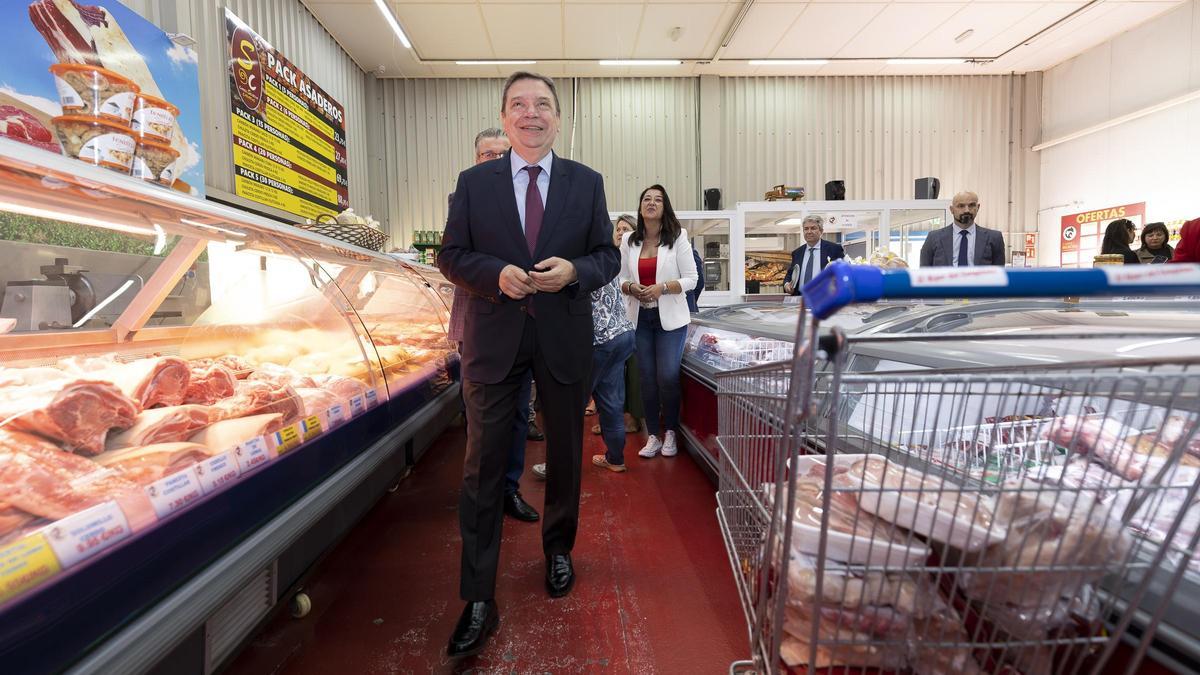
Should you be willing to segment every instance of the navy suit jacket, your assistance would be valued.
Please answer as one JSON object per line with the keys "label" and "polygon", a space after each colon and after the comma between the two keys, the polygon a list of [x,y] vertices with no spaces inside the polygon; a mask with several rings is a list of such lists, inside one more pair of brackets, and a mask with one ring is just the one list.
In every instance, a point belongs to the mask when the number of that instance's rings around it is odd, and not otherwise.
{"label": "navy suit jacket", "polygon": [[[920,252],[920,263],[922,267],[937,266],[952,266],[956,251],[954,237],[957,226],[952,224],[939,229],[929,232]],[[981,226],[977,224],[973,266],[991,265],[1004,266],[1006,262],[1004,241],[1001,232]]]}
{"label": "navy suit jacket", "polygon": [[691,313],[696,313],[699,311],[698,304],[698,300],[704,289],[705,279],[703,263],[697,250],[694,246],[692,250],[694,262],[696,266],[698,279],[696,287],[686,293],[687,302]]}
{"label": "navy suit jacket", "polygon": [[[830,261],[843,259],[845,255],[843,247],[838,244],[823,239],[820,244],[819,256],[822,271]],[[792,251],[790,266],[783,282],[793,284],[792,295],[799,295],[801,290],[798,284],[791,278],[798,264],[802,274],[804,253],[807,249],[807,244]],[[815,277],[819,270],[814,270],[813,276]]]}
{"label": "navy suit jacket", "polygon": [[[438,267],[450,281],[469,292],[463,338],[462,369],[464,379],[485,384],[497,384],[511,372],[518,352],[530,302],[535,314],[537,353],[556,380],[567,385],[585,379],[590,368],[593,330],[590,293],[615,278],[620,267],[620,251],[612,244],[612,226],[608,216],[602,176],[585,165],[554,155],[542,227],[532,257],[522,229],[513,186],[509,153],[501,158],[477,165],[460,173],[438,257]],[[510,263],[529,272],[536,262],[558,256],[574,263],[578,281],[555,293],[540,292],[518,301],[507,297],[499,289],[500,271]]]}

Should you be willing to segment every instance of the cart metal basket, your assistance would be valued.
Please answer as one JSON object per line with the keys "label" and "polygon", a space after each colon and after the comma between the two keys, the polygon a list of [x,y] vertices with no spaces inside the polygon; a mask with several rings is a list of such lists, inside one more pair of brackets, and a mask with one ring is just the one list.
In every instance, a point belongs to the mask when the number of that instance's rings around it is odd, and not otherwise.
{"label": "cart metal basket", "polygon": [[[905,340],[906,336],[852,337],[820,329],[819,322],[847,303],[889,297],[969,297],[1130,294],[1125,284],[1137,285],[1136,293],[1187,294],[1200,289],[1200,267],[1178,266],[1148,280],[1117,270],[881,270],[835,263],[806,286],[792,359],[718,374],[720,467],[717,512],[747,619],[753,658],[730,669],[769,672],[837,667],[837,672],[910,673],[1099,673],[1137,614],[1140,634],[1128,672],[1133,672],[1149,644],[1166,602],[1190,565],[1200,536],[1200,359],[1116,360],[1019,369],[891,372],[880,375],[845,373],[846,354],[857,342]],[[963,335],[921,335],[919,341],[963,342]],[[971,335],[975,349],[1009,337]],[[1108,337],[1058,334],[1045,339]]]}

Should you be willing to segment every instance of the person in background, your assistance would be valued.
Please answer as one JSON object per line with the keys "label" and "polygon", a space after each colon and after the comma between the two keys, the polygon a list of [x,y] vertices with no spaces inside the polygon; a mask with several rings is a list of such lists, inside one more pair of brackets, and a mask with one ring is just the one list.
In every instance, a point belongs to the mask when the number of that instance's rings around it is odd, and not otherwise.
{"label": "person in background", "polygon": [[920,251],[920,267],[951,266],[959,267],[989,265],[1003,266],[1006,262],[1004,241],[1001,232],[976,224],[976,219],[981,206],[977,195],[972,192],[960,192],[954,196],[950,209],[953,223],[943,228],[929,232]]}
{"label": "person in background", "polygon": [[1174,254],[1170,262],[1175,263],[1200,263],[1200,218],[1186,222],[1181,228],[1180,233],[1181,237],[1174,249]]}
{"label": "person in background", "polygon": [[1129,247],[1136,239],[1136,230],[1132,221],[1123,218],[1114,220],[1106,227],[1101,247],[1101,254],[1119,254],[1124,256],[1124,264],[1141,264],[1138,255]]}
{"label": "person in background", "polygon": [[[635,433],[641,429],[641,421],[644,417],[639,379],[636,350],[625,362],[624,371],[624,389],[625,395],[624,428],[626,433]],[[636,220],[633,215],[623,214],[617,218],[614,228],[614,243],[619,247],[625,234],[632,232],[636,226]],[[592,426],[592,433],[599,436],[602,431],[600,422]],[[537,472],[536,464],[533,470],[536,476]]]}
{"label": "person in background", "polygon": [[791,264],[785,277],[784,288],[785,293],[791,295],[799,295],[802,288],[832,261],[845,258],[844,248],[836,243],[822,240],[823,230],[823,217],[816,215],[807,215],[802,222],[802,229],[805,245],[794,250],[791,255]]}
{"label": "person in background", "polygon": [[591,292],[606,285],[620,270],[620,253],[613,243],[602,177],[594,170],[551,152],[561,125],[561,106],[554,81],[545,76],[520,70],[509,77],[502,89],[500,116],[513,149],[504,157],[461,172],[437,261],[443,276],[469,291],[463,335],[462,376],[468,421],[459,514],[462,545],[459,596],[466,602],[448,642],[447,655],[453,659],[474,655],[483,649],[500,622],[495,595],[503,525],[503,487],[513,419],[520,404],[520,390],[531,369],[538,380],[545,420],[549,477],[545,492],[542,546],[546,564],[545,586],[549,596],[556,599],[571,593],[576,577],[571,555],[578,531],[582,461],[583,412],[592,353]]}
{"label": "person in background", "polygon": [[699,307],[698,302],[705,285],[705,277],[704,273],[703,262],[696,248],[692,246],[692,253],[697,272],[697,282],[695,288],[687,292],[686,296],[689,310],[689,312],[694,314],[699,312]]}
{"label": "person in background", "polygon": [[639,200],[636,230],[626,236],[621,246],[622,263],[620,289],[625,294],[628,316],[635,325],[641,389],[649,437],[638,455],[644,458],[655,457],[659,452],[668,457],[677,454],[677,432],[680,406],[680,368],[690,315],[685,294],[696,286],[697,273],[688,235],[676,217],[665,189],[657,184],[644,190]]}
{"label": "person in background", "polygon": [[[504,513],[515,519],[524,522],[537,522],[540,518],[538,512],[521,497],[519,480],[524,470],[526,440],[541,440],[541,432],[533,426],[532,393],[531,373],[522,383],[518,397],[525,405],[519,405],[513,427],[513,444],[509,454],[508,468],[505,477]],[[474,144],[476,165],[504,157],[511,147],[503,129],[489,128],[478,133]],[[461,355],[465,319],[470,293],[462,286],[456,284],[449,325],[449,338],[457,343]],[[453,192],[447,202],[453,206]],[[535,430],[539,438],[533,438]]]}
{"label": "person in background", "polygon": [[1155,222],[1146,225],[1141,234],[1141,247],[1136,252],[1140,262],[1144,264],[1161,264],[1170,261],[1174,254],[1174,249],[1168,244],[1169,232],[1164,222]]}

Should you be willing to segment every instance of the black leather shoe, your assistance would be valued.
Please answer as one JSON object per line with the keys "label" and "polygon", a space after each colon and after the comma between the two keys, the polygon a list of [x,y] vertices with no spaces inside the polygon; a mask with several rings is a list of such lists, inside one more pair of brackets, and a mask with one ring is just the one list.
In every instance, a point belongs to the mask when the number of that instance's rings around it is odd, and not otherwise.
{"label": "black leather shoe", "polygon": [[537,522],[540,517],[537,511],[522,498],[518,491],[510,495],[506,495],[504,499],[504,510],[506,514],[518,520],[525,522]]}
{"label": "black leather shoe", "polygon": [[498,608],[494,600],[480,602],[467,602],[448,644],[447,655],[451,658],[460,658],[474,655],[480,652],[485,646],[489,637],[499,626]]}
{"label": "black leather shoe", "polygon": [[545,439],[545,435],[540,429],[535,421],[531,420],[528,425],[527,436],[527,440],[537,441],[541,441]]}
{"label": "black leather shoe", "polygon": [[572,562],[569,554],[558,554],[547,557],[546,588],[551,598],[558,598],[567,595],[572,589],[575,579]]}

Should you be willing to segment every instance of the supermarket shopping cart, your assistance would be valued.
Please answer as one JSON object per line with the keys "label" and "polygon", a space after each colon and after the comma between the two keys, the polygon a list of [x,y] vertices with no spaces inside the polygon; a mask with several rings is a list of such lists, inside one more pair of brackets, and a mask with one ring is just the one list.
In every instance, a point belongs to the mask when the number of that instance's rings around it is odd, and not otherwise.
{"label": "supermarket shopping cart", "polygon": [[[733,664],[731,672],[838,667],[837,672],[977,673],[1096,673],[1110,661],[1121,637],[1136,620],[1139,637],[1129,673],[1142,658],[1173,590],[1190,566],[1200,535],[1200,358],[1121,359],[1000,370],[981,368],[860,374],[845,371],[847,354],[859,343],[914,340],[963,344],[961,334],[848,337],[819,323],[846,304],[886,298],[1038,297],[1131,294],[1193,294],[1200,290],[1200,266],[1163,266],[1158,270],[1008,270],[988,268],[892,271],[834,263],[806,287],[791,358],[718,374],[720,464],[717,512],[748,623],[753,660]],[[983,350],[1012,336],[971,334],[972,346]],[[1098,337],[1097,335],[1022,335],[1022,340]],[[1186,340],[1196,336],[1153,333],[1149,340]]]}

